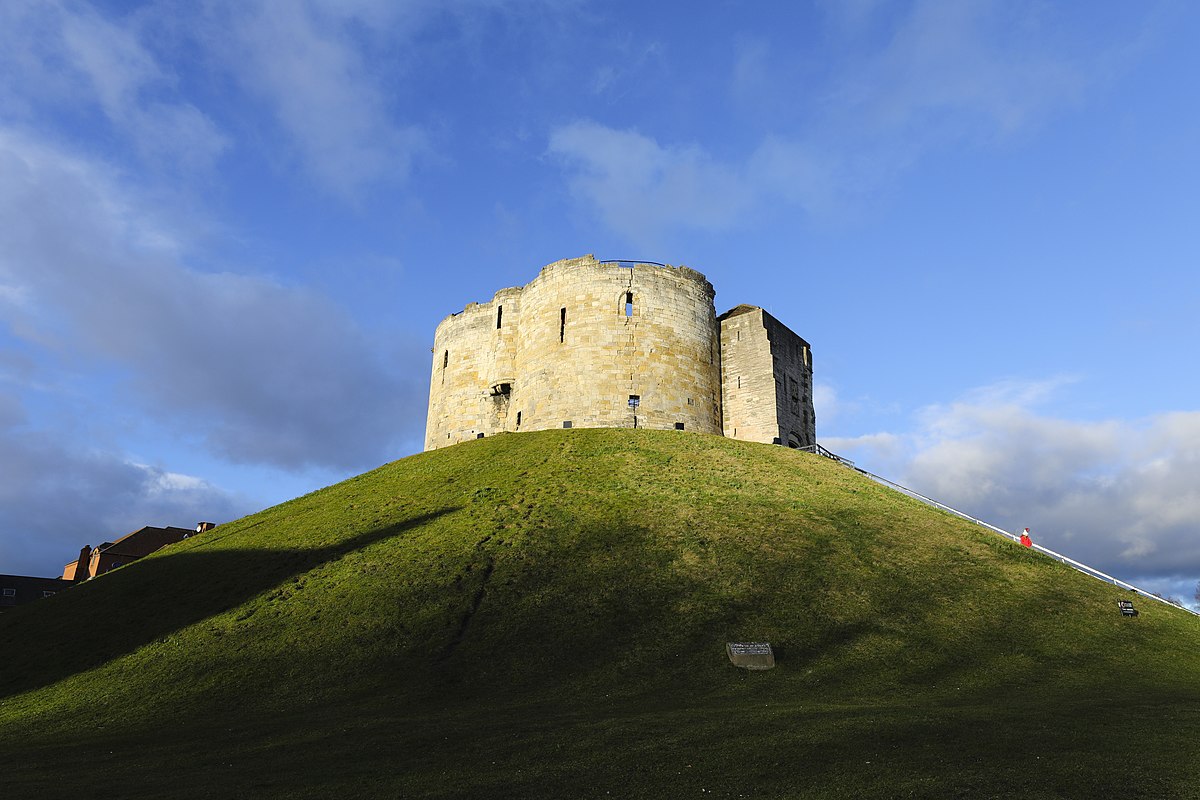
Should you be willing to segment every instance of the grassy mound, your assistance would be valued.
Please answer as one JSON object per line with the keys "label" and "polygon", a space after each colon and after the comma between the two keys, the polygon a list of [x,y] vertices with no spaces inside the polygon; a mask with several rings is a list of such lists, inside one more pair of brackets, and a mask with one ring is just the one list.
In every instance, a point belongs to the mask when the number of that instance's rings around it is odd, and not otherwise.
{"label": "grassy mound", "polygon": [[[1115,603],[1128,595],[882,487],[830,461],[789,450],[677,432],[580,430],[498,436],[412,457],[215,529],[57,596],[0,617],[0,775],[13,796],[76,796],[81,787],[120,787],[120,797],[740,797],[968,796],[975,797],[1190,797],[1200,781],[1200,623],[1180,610],[1140,601],[1138,619],[1121,618]],[[724,656],[726,641],[770,640],[779,666],[764,674],[737,671]]]}

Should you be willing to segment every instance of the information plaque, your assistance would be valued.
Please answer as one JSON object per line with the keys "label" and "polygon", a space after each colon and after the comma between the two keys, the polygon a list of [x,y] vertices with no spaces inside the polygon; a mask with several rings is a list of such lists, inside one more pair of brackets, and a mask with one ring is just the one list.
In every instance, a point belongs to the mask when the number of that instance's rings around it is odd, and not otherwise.
{"label": "information plaque", "polygon": [[727,653],[731,661],[735,666],[749,670],[768,670],[775,667],[775,661],[771,645],[766,642],[727,642]]}

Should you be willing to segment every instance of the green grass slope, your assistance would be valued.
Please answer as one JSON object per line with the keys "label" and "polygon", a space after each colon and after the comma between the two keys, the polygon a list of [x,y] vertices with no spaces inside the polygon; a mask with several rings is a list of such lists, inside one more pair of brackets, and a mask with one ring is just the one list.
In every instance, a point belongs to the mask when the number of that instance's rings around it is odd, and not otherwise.
{"label": "green grass slope", "polygon": [[[1142,601],[1138,619],[1122,619],[1115,602],[1129,595],[878,485],[835,463],[791,450],[677,432],[578,430],[499,436],[409,458],[218,528],[64,593],[0,616],[0,782],[13,797],[788,797],[1200,797],[1200,621],[1178,609]],[[766,639],[776,648],[777,669],[751,675],[728,664],[724,644]]]}

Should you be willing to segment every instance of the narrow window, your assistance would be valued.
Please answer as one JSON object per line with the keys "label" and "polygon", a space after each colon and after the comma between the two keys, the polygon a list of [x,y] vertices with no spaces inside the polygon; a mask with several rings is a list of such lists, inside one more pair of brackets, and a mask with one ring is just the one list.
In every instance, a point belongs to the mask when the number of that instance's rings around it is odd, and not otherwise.
{"label": "narrow window", "polygon": [[640,395],[628,395],[628,404],[629,408],[636,410],[640,404]]}
{"label": "narrow window", "polygon": [[497,308],[496,328],[499,329],[502,327],[502,321],[503,307],[502,305]]}
{"label": "narrow window", "polygon": [[633,316],[633,292],[627,292],[625,296],[625,315],[627,318]]}
{"label": "narrow window", "polygon": [[564,307],[560,309],[560,343],[565,342],[565,325],[567,309]]}
{"label": "narrow window", "polygon": [[444,353],[443,364],[443,370],[447,368],[448,366],[448,351],[447,349]]}
{"label": "narrow window", "polygon": [[516,415],[516,427],[519,431],[522,419],[522,412],[518,411]]}
{"label": "narrow window", "polygon": [[674,425],[675,429],[680,431],[685,430],[685,423],[681,422],[676,422]]}
{"label": "narrow window", "polygon": [[742,388],[741,378],[740,374],[737,378],[737,387],[738,389]]}

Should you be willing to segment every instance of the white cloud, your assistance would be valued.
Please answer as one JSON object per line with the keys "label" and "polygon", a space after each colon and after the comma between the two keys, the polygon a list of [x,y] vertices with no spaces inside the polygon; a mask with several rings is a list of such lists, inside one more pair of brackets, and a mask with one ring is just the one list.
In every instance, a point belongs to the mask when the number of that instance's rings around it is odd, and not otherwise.
{"label": "white cloud", "polygon": [[632,130],[616,130],[591,121],[578,121],[552,131],[547,149],[572,171],[570,185],[574,196],[595,208],[607,224],[638,242],[649,243],[663,228],[725,228],[739,219],[747,210],[752,199],[744,175],[728,165],[715,161],[699,145],[662,146],[653,139]]}
{"label": "white cloud", "polygon": [[0,10],[0,96],[28,116],[45,107],[73,112],[96,107],[120,135],[129,140],[139,154],[155,163],[181,166],[187,169],[208,169],[231,143],[208,116],[177,95],[176,78],[145,45],[133,18],[116,23],[89,6],[67,2],[24,2],[16,1]]}
{"label": "white cloud", "polygon": [[897,27],[888,45],[847,78],[839,90],[845,111],[891,135],[904,131],[920,140],[979,134],[987,138],[1016,131],[1049,109],[1078,99],[1086,82],[1083,69],[1054,48],[1053,43],[1041,39],[1036,5],[990,2],[946,3],[935,0],[919,0]]}
{"label": "white cloud", "polygon": [[832,385],[821,383],[813,383],[813,399],[814,411],[817,418],[827,424],[831,420],[835,418],[839,408],[839,398],[836,390]]}
{"label": "white cloud", "polygon": [[197,478],[168,472],[159,467],[135,463],[115,453],[91,449],[66,436],[28,429],[22,409],[0,414],[0,532],[0,569],[7,573],[53,576],[54,571],[75,557],[83,545],[112,540],[145,525],[189,527],[199,521],[224,522],[254,510],[249,501]]}
{"label": "white cloud", "polygon": [[427,136],[417,125],[397,123],[391,97],[381,77],[396,65],[392,48],[404,49],[413,21],[436,8],[428,3],[351,3],[302,2],[289,5],[286,14],[268,0],[249,2],[210,3],[205,44],[216,54],[226,70],[258,100],[264,102],[297,152],[304,168],[324,185],[348,197],[367,184],[407,177],[413,159],[427,147]]}
{"label": "white cloud", "polygon": [[[763,41],[744,42],[734,51],[730,84],[733,94],[761,109],[809,107],[803,123],[777,125],[740,156],[718,159],[697,142],[663,142],[649,133],[616,129],[594,121],[579,121],[550,131],[549,151],[561,159],[571,193],[613,230],[640,243],[674,230],[721,229],[746,224],[782,204],[814,216],[835,219],[853,211],[934,149],[987,144],[1036,125],[1049,114],[1083,98],[1094,63],[1107,58],[1099,52],[1087,64],[1065,55],[1040,24],[1038,6],[1026,3],[949,3],[921,0],[899,15],[891,5],[883,16],[872,2],[859,2],[828,17],[835,46],[842,46],[848,57],[829,66],[830,77],[820,84],[775,78],[792,70],[794,55],[773,50]],[[872,25],[891,25],[884,40],[859,35]]]}
{"label": "white cloud", "polygon": [[103,167],[0,129],[0,282],[17,288],[28,299],[23,306],[0,306],[1,318],[26,342],[77,362],[83,371],[103,363],[123,366],[127,402],[172,423],[183,421],[218,454],[235,461],[299,468],[312,465],[340,468],[373,466],[394,456],[393,444],[421,418],[423,387],[401,380],[404,369],[425,359],[397,344],[386,363],[377,344],[346,311],[312,291],[285,285],[266,277],[194,271],[182,259],[188,244],[166,224],[157,221],[154,209],[121,187],[115,176]]}
{"label": "white cloud", "polygon": [[1056,381],[1025,384],[1011,382],[978,390],[960,401],[919,411],[915,430],[826,442],[832,449],[857,460],[861,466],[1010,531],[1030,526],[1042,544],[1117,576],[1200,576],[1200,486],[1194,477],[1200,473],[1200,412],[1179,412],[1138,420],[1075,421],[1040,414],[1036,407]]}

